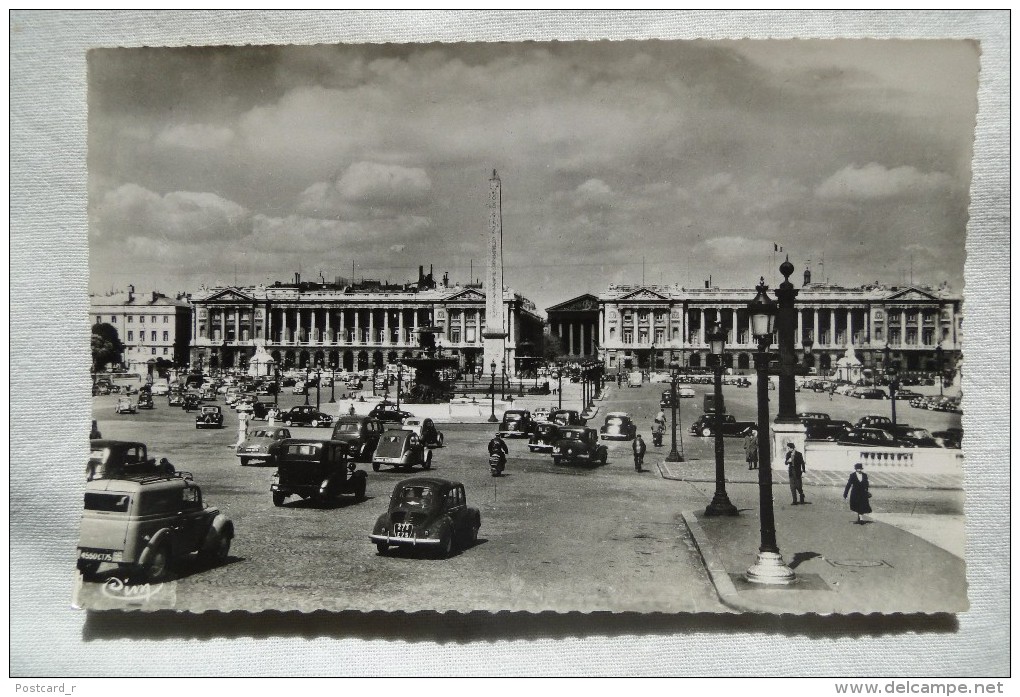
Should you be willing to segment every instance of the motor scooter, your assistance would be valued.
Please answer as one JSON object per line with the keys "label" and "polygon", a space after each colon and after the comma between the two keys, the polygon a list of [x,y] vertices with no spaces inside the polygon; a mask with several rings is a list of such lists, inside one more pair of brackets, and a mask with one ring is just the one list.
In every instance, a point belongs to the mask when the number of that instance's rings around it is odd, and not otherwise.
{"label": "motor scooter", "polygon": [[489,464],[491,476],[496,477],[501,476],[505,468],[505,456],[501,453],[494,453],[489,455]]}
{"label": "motor scooter", "polygon": [[663,442],[663,432],[660,430],[654,430],[652,436],[653,446],[661,447]]}

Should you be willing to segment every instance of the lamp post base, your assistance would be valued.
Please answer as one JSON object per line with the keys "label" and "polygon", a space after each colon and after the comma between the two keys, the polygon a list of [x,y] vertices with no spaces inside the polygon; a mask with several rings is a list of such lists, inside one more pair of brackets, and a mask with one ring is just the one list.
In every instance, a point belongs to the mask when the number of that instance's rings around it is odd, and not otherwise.
{"label": "lamp post base", "polygon": [[490,416],[487,421],[489,423],[498,423],[499,421],[494,415],[490,415]]}
{"label": "lamp post base", "polygon": [[667,455],[665,459],[666,462],[685,462],[684,458],[675,450],[671,450]]}
{"label": "lamp post base", "polygon": [[738,509],[731,503],[726,494],[717,492],[714,497],[711,503],[705,508],[705,516],[735,516],[739,515]]}
{"label": "lamp post base", "polygon": [[759,551],[756,561],[745,573],[745,578],[750,582],[765,585],[789,585],[797,581],[795,573],[787,566],[778,552],[765,552]]}

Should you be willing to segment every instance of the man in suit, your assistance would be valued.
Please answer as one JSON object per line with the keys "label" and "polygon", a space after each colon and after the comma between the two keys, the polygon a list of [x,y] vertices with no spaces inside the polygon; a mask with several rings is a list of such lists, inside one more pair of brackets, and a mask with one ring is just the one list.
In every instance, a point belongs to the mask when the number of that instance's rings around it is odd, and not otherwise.
{"label": "man in suit", "polygon": [[634,459],[635,470],[638,472],[642,472],[643,458],[646,452],[646,446],[640,434],[637,434],[632,444]]}
{"label": "man in suit", "polygon": [[796,450],[795,444],[791,442],[787,444],[787,451],[785,456],[785,460],[788,470],[789,483],[793,500],[792,505],[796,505],[805,503],[805,498],[803,490],[802,473],[806,471],[805,462],[802,454]]}

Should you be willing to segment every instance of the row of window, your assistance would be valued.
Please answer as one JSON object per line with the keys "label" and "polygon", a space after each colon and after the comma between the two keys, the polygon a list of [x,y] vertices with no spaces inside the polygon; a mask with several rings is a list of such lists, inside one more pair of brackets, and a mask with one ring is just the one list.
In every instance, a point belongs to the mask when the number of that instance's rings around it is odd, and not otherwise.
{"label": "row of window", "polygon": [[[118,322],[118,315],[110,315],[109,323],[114,324]],[[134,323],[134,315],[126,315],[126,323]],[[146,315],[138,315],[138,323],[146,323]],[[167,324],[169,323],[169,315],[162,315],[162,323]],[[96,315],[96,323],[103,323],[103,315]],[[150,318],[151,323],[157,323],[159,316],[153,315]]]}
{"label": "row of window", "polygon": [[[130,342],[134,341],[134,331],[128,329],[127,334],[127,341]],[[169,341],[169,331],[163,331],[162,336],[162,341]],[[138,333],[140,343],[145,341],[145,330]],[[157,341],[157,331],[151,331],[151,341]]]}
{"label": "row of window", "polygon": [[[129,352],[138,353],[144,352],[144,347],[138,347],[133,349],[129,348]],[[158,355],[158,350],[156,347],[152,347],[150,351],[151,355]],[[162,355],[169,355],[169,349],[165,347],[162,350]]]}

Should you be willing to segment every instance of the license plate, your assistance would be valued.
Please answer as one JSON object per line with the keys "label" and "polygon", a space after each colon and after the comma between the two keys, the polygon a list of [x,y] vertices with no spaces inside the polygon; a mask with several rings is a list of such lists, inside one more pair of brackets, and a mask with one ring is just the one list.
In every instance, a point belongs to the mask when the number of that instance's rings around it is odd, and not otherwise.
{"label": "license plate", "polygon": [[113,556],[112,552],[81,551],[80,558],[87,560],[102,561],[113,561]]}
{"label": "license plate", "polygon": [[407,538],[413,538],[413,525],[409,523],[397,523],[394,527],[394,532],[396,537]]}

